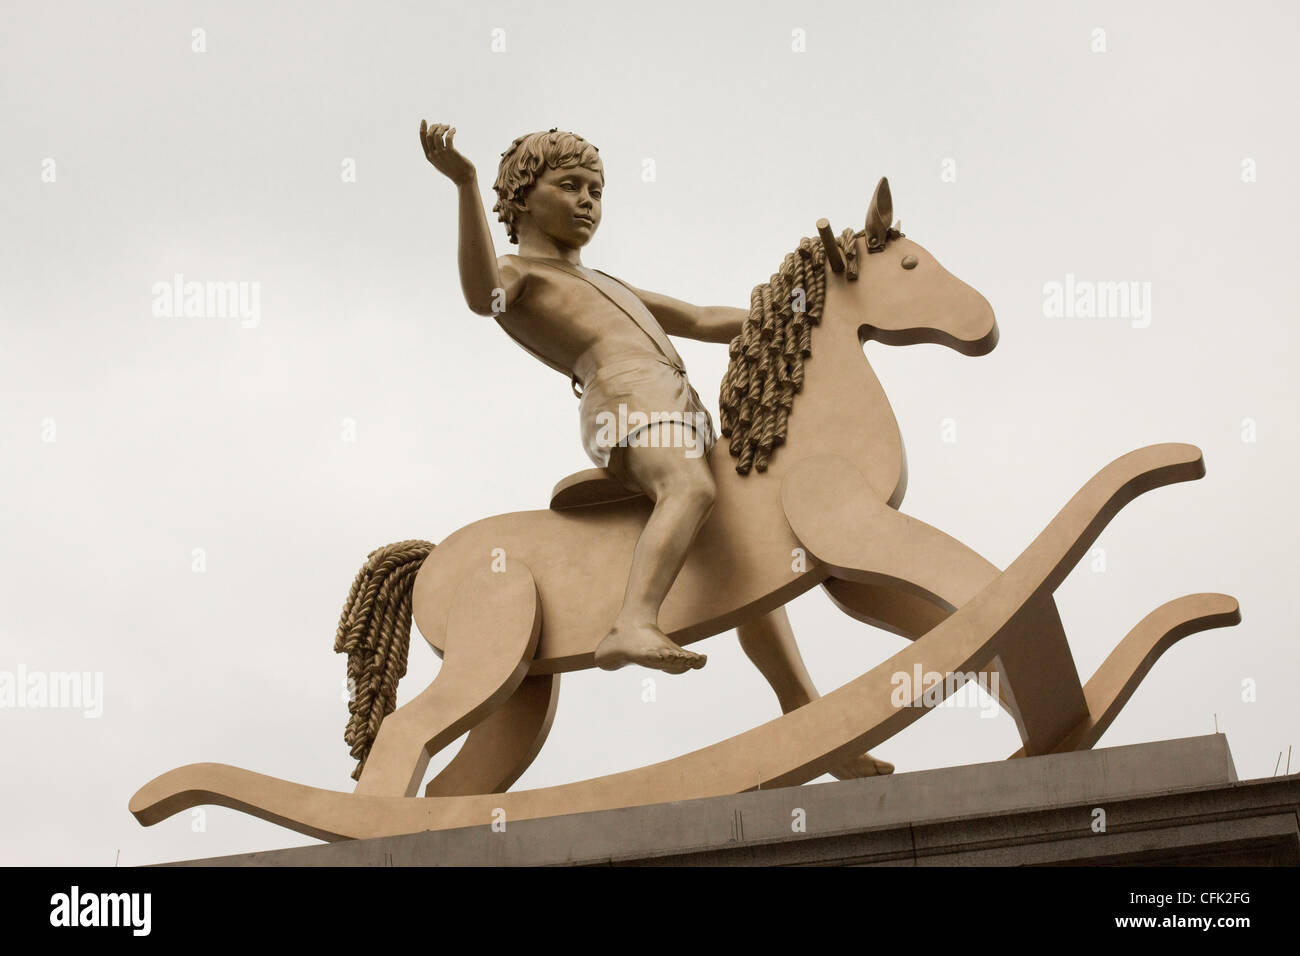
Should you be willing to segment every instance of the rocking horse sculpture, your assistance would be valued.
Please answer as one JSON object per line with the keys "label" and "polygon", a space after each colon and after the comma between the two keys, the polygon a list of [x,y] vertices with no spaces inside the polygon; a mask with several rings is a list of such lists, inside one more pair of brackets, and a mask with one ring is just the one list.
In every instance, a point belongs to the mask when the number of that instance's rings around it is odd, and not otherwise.
{"label": "rocking horse sculpture", "polygon": [[[1091,748],[1165,649],[1187,634],[1240,622],[1237,601],[1219,593],[1190,594],[1155,609],[1126,635],[1085,686],[1081,684],[1052,594],[1114,515],[1144,491],[1205,475],[1200,450],[1188,444],[1159,444],[1129,452],[1094,474],[1009,567],[1002,571],[944,532],[900,512],[908,475],[898,424],[862,347],[870,339],[892,345],[939,343],[971,357],[989,353],[999,334],[989,303],[894,227],[889,185],[881,179],[861,231],[835,237],[825,221],[754,295],[750,321],[736,343],[722,391],[723,432],[732,442],[708,453],[717,499],[661,609],[662,630],[680,646],[729,630],[788,630],[782,605],[819,584],[848,615],[913,640],[906,648],[840,688],[737,736],[673,759],[631,771],[542,789],[507,791],[541,750],[555,713],[560,674],[594,666],[596,648],[614,618],[650,502],[599,468],[581,472],[557,483],[548,508],[487,518],[458,530],[437,546],[407,541],[373,553],[354,586],[335,649],[354,651],[350,668],[358,700],[348,738],[362,763],[355,793],[312,788],[224,764],[194,764],[166,772],[135,793],[129,809],[144,826],[205,802],[233,808],[323,840],[341,840],[490,824],[496,814],[518,820],[803,784],[888,739],[928,710],[895,700],[896,674],[997,675],[998,701],[1015,719],[1024,745],[1012,758]],[[404,673],[411,612],[421,633],[444,662],[432,686],[392,713],[396,679]],[[431,757],[468,731],[461,751],[416,797]],[[750,429],[762,403],[779,405],[773,428]],[[930,704],[953,691],[946,681],[925,691]]]}

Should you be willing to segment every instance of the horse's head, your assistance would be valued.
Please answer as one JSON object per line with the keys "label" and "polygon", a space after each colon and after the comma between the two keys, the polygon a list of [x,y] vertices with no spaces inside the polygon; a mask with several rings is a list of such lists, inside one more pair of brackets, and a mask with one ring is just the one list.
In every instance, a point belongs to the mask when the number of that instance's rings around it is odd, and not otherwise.
{"label": "horse's head", "polygon": [[[788,421],[806,376],[840,381],[822,393],[836,398],[815,404],[812,422],[832,414],[835,405],[855,388],[875,384],[859,398],[878,407],[877,436],[898,428],[879,383],[861,368],[855,378],[850,370],[858,365],[846,348],[855,334],[859,347],[871,338],[893,345],[937,342],[969,356],[985,355],[996,346],[998,334],[992,308],[982,295],[944,270],[927,250],[889,226],[894,212],[888,182],[883,177],[876,188],[862,232],[846,229],[838,239],[824,219],[816,223],[821,242],[807,237],[783,261],[778,273],[752,291],[750,314],[730,346],[731,359],[719,393],[721,428],[740,474],[765,470],[776,448],[786,442]],[[879,486],[890,486],[890,501],[901,500],[901,446],[892,473],[877,475]],[[887,456],[878,461],[886,473],[893,466]],[[818,363],[816,357],[829,352],[833,360]]]}
{"label": "horse's head", "polygon": [[874,193],[863,233],[857,240],[858,279],[848,279],[846,271],[827,276],[828,286],[837,285],[835,316],[828,307],[826,321],[857,321],[859,342],[874,339],[890,345],[906,345],[926,342],[942,344],[970,357],[989,353],[997,344],[998,331],[992,307],[980,293],[946,271],[926,249],[889,226],[894,216],[888,180],[882,177]]}

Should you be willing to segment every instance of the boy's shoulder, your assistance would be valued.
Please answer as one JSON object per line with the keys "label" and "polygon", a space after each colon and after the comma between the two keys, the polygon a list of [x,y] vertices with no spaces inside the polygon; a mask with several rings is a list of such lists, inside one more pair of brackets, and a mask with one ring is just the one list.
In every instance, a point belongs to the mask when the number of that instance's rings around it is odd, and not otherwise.
{"label": "boy's shoulder", "polygon": [[511,252],[497,257],[498,270],[501,278],[507,285],[516,280],[525,280],[538,275],[553,275],[557,267],[552,263],[546,260],[522,256]]}
{"label": "boy's shoulder", "polygon": [[509,291],[508,295],[511,302],[515,301],[525,293],[535,272],[529,259],[515,254],[505,254],[497,258],[498,275],[503,286]]}
{"label": "boy's shoulder", "polygon": [[[526,284],[533,275],[543,274],[553,278],[556,271],[561,271],[573,274],[576,270],[570,269],[560,269],[553,260],[540,259],[508,253],[498,257],[497,261],[500,278],[507,287],[517,282]],[[583,272],[598,274],[622,287],[640,299],[643,294],[617,277],[598,269],[592,269],[584,267]],[[584,276],[588,282],[599,285],[599,280],[593,281],[592,276]]]}
{"label": "boy's shoulder", "polygon": [[[503,283],[508,286],[517,281],[527,282],[534,276],[554,280],[559,272],[572,275],[576,270],[563,268],[553,260],[528,257],[510,253],[497,257],[498,271]],[[589,272],[598,270],[584,270]]]}
{"label": "boy's shoulder", "polygon": [[[553,272],[559,269],[554,260],[526,257],[511,253],[507,253],[498,257],[497,264],[503,278],[507,278],[507,274],[525,276],[543,271]],[[594,269],[583,266],[581,271],[600,274],[622,285],[627,286],[622,280],[599,269]],[[572,267],[560,271],[573,272]]]}
{"label": "boy's shoulder", "polygon": [[498,257],[497,261],[498,269],[502,274],[504,279],[507,272],[519,275],[527,274],[529,261],[523,257],[512,253],[508,253]]}

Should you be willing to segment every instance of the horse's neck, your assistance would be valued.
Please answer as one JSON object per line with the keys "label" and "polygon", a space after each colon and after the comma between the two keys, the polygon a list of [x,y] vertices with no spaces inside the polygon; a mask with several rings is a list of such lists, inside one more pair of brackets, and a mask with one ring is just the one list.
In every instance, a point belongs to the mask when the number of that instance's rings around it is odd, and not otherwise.
{"label": "horse's neck", "polygon": [[776,450],[770,470],[787,467],[796,460],[813,455],[831,453],[852,461],[883,500],[899,505],[906,484],[906,468],[901,435],[892,408],[849,323],[838,323],[812,331],[812,355],[804,361],[805,376],[802,391],[796,395],[790,417],[786,444]]}

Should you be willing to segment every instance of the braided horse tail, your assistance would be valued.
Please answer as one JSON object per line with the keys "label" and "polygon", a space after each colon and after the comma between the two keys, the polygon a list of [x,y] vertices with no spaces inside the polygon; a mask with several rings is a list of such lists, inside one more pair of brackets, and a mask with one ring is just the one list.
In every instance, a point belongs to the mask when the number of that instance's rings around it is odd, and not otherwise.
{"label": "braided horse tail", "polygon": [[435,546],[424,540],[409,540],[390,544],[372,551],[354,580],[339,622],[334,648],[335,652],[346,653],[350,716],[344,737],[358,763],[351,777],[358,780],[383,719],[396,708],[397,684],[406,673],[412,618],[412,591],[417,572]]}
{"label": "braided horse tail", "polygon": [[[820,322],[825,295],[825,247],[820,237],[804,238],[767,283],[753,287],[749,315],[729,348],[730,362],[720,386],[721,435],[730,439],[729,452],[736,461],[735,470],[742,475],[765,471],[776,448],[786,441],[787,421],[795,396],[803,387],[805,358],[811,355],[811,329]],[[846,262],[848,279],[856,280],[858,272],[855,239],[864,233],[847,229],[835,240]]]}

